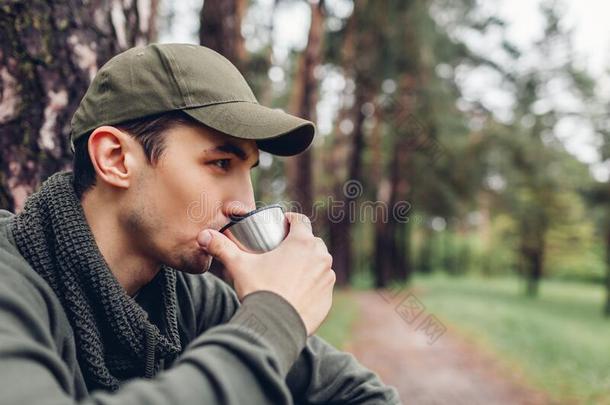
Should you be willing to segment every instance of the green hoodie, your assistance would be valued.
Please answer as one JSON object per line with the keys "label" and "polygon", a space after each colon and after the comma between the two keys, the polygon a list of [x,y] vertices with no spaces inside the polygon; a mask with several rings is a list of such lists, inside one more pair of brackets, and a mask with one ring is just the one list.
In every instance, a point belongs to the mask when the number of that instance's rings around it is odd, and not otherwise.
{"label": "green hoodie", "polygon": [[[317,336],[307,337],[301,318],[292,306],[279,295],[266,291],[250,294],[240,303],[230,287],[211,274],[193,275],[179,272],[177,282],[178,322],[184,350],[173,364],[164,366],[152,379],[138,378],[123,382],[116,392],[94,391],[89,393],[77,359],[73,332],[63,307],[51,288],[31,267],[19,253],[8,225],[13,214],[0,209],[0,404],[6,404],[158,404],[323,404],[400,404],[396,390],[382,384],[378,377],[358,363],[352,355],[339,351]],[[144,288],[136,300],[146,311],[154,307],[154,296],[147,295]]]}

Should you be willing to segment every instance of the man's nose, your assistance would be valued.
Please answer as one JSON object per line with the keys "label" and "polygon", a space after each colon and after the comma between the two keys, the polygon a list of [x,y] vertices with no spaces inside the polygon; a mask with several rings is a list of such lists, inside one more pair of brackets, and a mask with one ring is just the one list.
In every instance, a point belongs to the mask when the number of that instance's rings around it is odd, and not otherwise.
{"label": "man's nose", "polygon": [[243,216],[256,208],[253,186],[249,175],[243,179],[244,181],[238,185],[226,195],[222,209],[223,213],[229,221],[233,217]]}
{"label": "man's nose", "polygon": [[249,198],[245,200],[233,200],[226,203],[223,209],[223,213],[227,218],[243,216],[256,208],[255,203],[253,198]]}

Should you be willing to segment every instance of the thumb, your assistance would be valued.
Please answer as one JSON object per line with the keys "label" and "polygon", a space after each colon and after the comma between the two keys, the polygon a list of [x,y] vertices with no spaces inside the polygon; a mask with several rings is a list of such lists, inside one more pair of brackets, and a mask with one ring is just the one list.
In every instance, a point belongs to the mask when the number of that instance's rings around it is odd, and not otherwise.
{"label": "thumb", "polygon": [[200,247],[213,257],[222,262],[225,267],[230,267],[230,264],[236,260],[240,255],[245,254],[237,246],[236,244],[229,239],[223,234],[215,230],[209,229],[205,229],[198,234],[197,241]]}

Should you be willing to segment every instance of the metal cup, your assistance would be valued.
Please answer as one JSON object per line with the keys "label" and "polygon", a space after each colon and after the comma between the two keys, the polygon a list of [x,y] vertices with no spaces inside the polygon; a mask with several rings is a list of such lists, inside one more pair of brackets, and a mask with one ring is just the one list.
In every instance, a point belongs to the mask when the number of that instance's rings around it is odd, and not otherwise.
{"label": "metal cup", "polygon": [[263,253],[274,249],[281,243],[288,233],[289,226],[282,207],[278,204],[275,204],[267,206],[261,207],[242,216],[232,217],[230,222],[221,228],[220,232],[237,244],[239,248],[245,251],[253,253]]}

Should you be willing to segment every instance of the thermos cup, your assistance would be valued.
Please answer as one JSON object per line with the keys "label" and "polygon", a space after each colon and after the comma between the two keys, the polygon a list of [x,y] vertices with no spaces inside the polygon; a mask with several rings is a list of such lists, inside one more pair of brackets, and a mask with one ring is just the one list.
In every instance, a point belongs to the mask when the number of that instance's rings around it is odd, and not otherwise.
{"label": "thermos cup", "polygon": [[279,204],[273,204],[256,209],[242,216],[231,217],[230,222],[221,228],[220,232],[237,244],[242,250],[253,253],[263,253],[274,249],[281,243],[288,233],[289,225],[283,209]]}

